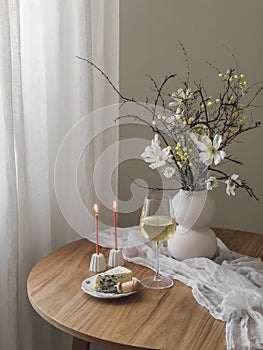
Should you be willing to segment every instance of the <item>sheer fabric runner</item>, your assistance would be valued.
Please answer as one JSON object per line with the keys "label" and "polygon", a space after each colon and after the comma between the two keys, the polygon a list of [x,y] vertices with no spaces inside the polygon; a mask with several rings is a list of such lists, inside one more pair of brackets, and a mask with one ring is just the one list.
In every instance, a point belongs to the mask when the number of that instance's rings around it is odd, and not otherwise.
{"label": "sheer fabric runner", "polygon": [[[226,336],[227,350],[237,349],[241,350],[256,350],[263,349],[263,262],[259,259],[239,254],[228,249],[220,239],[218,239],[218,251],[216,257],[212,260],[204,258],[193,258],[182,261],[178,261],[171,258],[165,249],[161,252],[160,261],[160,270],[163,275],[168,275],[192,288],[192,292],[196,301],[207,309],[213,317],[226,322]],[[119,237],[121,237],[120,246],[124,247],[123,252],[125,260],[154,269],[155,265],[155,260],[154,245],[150,242],[141,242],[139,228],[133,227],[131,228],[119,229]],[[114,232],[110,229],[100,233],[100,244],[105,247],[111,247],[113,240],[112,233]],[[88,239],[94,241],[93,234]]]}

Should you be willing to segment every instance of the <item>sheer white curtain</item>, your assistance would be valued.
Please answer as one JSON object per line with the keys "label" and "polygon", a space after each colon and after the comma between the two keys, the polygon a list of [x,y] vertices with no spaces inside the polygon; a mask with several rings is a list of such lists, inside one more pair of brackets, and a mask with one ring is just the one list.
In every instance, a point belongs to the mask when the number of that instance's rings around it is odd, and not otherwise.
{"label": "sheer white curtain", "polygon": [[[54,165],[59,146],[68,130],[79,120],[88,113],[104,105],[117,102],[117,96],[107,87],[106,82],[87,65],[76,59],[76,55],[88,57],[102,67],[118,85],[118,0],[81,0],[75,1],[46,0],[0,0],[0,157],[1,165],[0,188],[0,311],[0,339],[1,349],[9,350],[64,349],[69,348],[68,338],[54,330],[33,311],[27,299],[26,282],[29,271],[36,262],[54,248],[78,237],[68,224],[58,208],[54,188]],[[86,206],[93,201],[93,192],[87,190],[84,195]],[[89,153],[86,157],[85,162],[89,164],[89,169],[93,168],[95,157]],[[87,134],[94,132],[94,126],[90,118],[86,121]],[[115,140],[116,130],[107,136],[111,141]],[[92,187],[92,178],[88,176],[88,182]],[[66,180],[68,175],[65,167],[64,176]],[[82,177],[91,175],[87,171]],[[117,187],[115,178],[113,186]],[[70,201],[69,194],[65,199]],[[102,147],[103,142],[97,143]]]}

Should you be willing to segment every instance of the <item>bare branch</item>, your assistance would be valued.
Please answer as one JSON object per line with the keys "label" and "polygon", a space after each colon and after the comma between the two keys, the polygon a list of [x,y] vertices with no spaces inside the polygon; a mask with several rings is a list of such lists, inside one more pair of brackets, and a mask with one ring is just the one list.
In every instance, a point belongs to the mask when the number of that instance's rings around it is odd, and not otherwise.
{"label": "bare branch", "polygon": [[188,88],[190,85],[190,66],[188,56],[184,46],[183,46],[182,42],[178,40],[179,43],[183,52],[185,59],[185,60],[187,67],[187,78]]}
{"label": "bare branch", "polygon": [[169,191],[180,190],[181,188],[182,187],[178,188],[164,188],[154,187],[144,186],[138,183],[136,180],[130,179],[133,183],[135,183],[138,187],[147,189],[155,191]]}

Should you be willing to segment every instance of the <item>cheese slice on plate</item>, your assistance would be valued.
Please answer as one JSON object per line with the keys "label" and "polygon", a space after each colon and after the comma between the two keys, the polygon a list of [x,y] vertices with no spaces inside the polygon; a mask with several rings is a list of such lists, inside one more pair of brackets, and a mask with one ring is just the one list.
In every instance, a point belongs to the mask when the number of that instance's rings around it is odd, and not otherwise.
{"label": "cheese slice on plate", "polygon": [[120,266],[113,268],[103,273],[98,274],[96,277],[93,289],[100,289],[113,287],[115,285],[120,282],[127,282],[132,280],[132,271],[124,267]]}

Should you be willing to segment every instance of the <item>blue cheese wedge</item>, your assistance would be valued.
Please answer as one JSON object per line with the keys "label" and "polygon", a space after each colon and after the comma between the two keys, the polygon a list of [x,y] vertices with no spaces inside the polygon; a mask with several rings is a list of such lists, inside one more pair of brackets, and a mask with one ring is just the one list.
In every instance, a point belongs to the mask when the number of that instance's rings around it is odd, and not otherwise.
{"label": "blue cheese wedge", "polygon": [[127,282],[132,280],[132,271],[124,267],[120,266],[113,268],[103,273],[97,275],[95,280],[94,287],[93,287],[95,290],[100,289],[105,289],[110,288],[116,285],[120,282]]}

